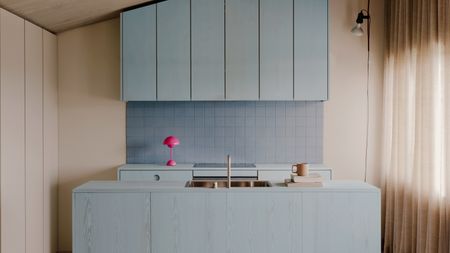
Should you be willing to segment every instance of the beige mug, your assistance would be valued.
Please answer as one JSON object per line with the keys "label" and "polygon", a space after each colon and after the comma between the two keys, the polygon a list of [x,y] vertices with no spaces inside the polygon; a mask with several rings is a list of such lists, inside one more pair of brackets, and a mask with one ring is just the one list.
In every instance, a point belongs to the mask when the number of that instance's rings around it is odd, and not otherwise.
{"label": "beige mug", "polygon": [[292,172],[297,174],[299,176],[308,176],[309,171],[309,167],[307,163],[299,163],[301,164],[296,164],[292,165]]}

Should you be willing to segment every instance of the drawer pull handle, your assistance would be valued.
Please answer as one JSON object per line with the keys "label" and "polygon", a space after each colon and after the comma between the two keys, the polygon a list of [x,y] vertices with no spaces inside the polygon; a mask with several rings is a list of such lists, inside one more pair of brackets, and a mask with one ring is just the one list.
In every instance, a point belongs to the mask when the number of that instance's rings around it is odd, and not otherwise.
{"label": "drawer pull handle", "polygon": [[158,175],[154,175],[154,177],[155,181],[159,181],[160,180],[160,176]]}

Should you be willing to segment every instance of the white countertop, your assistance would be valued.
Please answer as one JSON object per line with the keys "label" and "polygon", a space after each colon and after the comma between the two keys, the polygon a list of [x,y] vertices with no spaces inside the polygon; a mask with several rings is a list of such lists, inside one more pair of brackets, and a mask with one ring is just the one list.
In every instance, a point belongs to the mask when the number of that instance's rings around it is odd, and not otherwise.
{"label": "white countertop", "polygon": [[[168,171],[173,170],[171,171],[194,170],[224,170],[224,168],[219,168],[215,167],[207,168],[204,167],[200,168],[193,168],[194,164],[178,164],[172,167],[164,164],[127,164],[123,165],[118,168],[120,170],[161,170]],[[232,170],[291,170],[292,164],[255,164],[257,168],[251,168],[233,167]],[[310,164],[310,169],[319,170],[329,170],[332,169],[322,164]]]}
{"label": "white countertop", "polygon": [[249,188],[236,187],[231,189],[225,188],[214,189],[208,188],[195,188],[185,187],[186,182],[178,181],[155,182],[143,181],[91,181],[78,187],[73,190],[74,193],[105,192],[187,192],[205,192],[209,193],[220,192],[289,192],[319,192],[323,191],[328,192],[350,192],[361,191],[365,192],[369,191],[378,193],[379,189],[369,184],[359,181],[344,181],[336,180],[334,181],[325,181],[322,187],[309,188],[307,187],[287,187],[281,182],[271,182],[273,187]]}

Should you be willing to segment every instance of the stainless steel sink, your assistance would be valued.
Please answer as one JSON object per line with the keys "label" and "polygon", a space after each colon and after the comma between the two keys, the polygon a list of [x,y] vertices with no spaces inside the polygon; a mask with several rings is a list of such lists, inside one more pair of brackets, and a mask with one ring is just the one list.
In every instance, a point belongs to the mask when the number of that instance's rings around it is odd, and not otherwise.
{"label": "stainless steel sink", "polygon": [[[187,182],[186,187],[199,188],[226,188],[227,186],[227,181],[225,180],[192,180]],[[271,183],[268,181],[243,180],[242,180],[238,180],[240,181],[231,181],[231,187],[238,187],[255,188],[268,187],[272,187]]]}
{"label": "stainless steel sink", "polygon": [[[231,188],[236,187],[251,188],[270,187],[272,186],[269,181],[247,180],[231,180],[231,169],[232,165],[231,160],[231,156],[227,154],[226,165],[227,176],[226,180],[191,180],[186,183],[186,187],[199,188]],[[221,164],[219,168],[223,166],[224,168],[226,164]],[[208,166],[212,166],[209,163]]]}

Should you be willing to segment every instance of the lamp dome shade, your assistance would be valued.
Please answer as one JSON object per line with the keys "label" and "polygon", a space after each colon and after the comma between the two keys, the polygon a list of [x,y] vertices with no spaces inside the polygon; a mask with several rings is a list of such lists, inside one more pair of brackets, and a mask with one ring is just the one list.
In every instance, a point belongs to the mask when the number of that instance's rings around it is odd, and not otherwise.
{"label": "lamp dome shade", "polygon": [[180,142],[178,138],[174,136],[168,136],[168,138],[167,136],[163,142],[163,144],[168,146],[169,148],[173,148],[175,146],[180,144]]}
{"label": "lamp dome shade", "polygon": [[358,36],[362,36],[364,35],[364,31],[361,25],[361,23],[357,23],[353,28],[351,31],[353,35]]}

